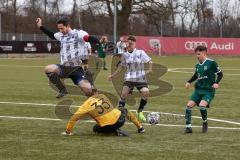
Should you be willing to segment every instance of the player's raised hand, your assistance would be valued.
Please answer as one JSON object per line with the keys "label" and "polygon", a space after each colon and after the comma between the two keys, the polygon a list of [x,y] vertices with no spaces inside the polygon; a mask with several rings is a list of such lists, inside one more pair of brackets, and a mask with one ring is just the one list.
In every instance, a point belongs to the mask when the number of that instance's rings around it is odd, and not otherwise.
{"label": "player's raised hand", "polygon": [[218,89],[219,88],[219,84],[215,83],[211,86],[215,89]]}
{"label": "player's raised hand", "polygon": [[191,85],[188,81],[185,85],[185,88],[189,89],[191,86]]}
{"label": "player's raised hand", "polygon": [[42,19],[41,18],[37,18],[36,20],[36,24],[39,29],[42,25]]}

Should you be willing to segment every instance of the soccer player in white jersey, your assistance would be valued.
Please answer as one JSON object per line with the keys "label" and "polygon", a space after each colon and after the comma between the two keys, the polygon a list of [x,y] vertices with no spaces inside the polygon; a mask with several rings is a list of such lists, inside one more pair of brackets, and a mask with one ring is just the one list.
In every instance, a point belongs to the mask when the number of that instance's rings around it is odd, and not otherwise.
{"label": "soccer player in white jersey", "polygon": [[[116,46],[117,48],[117,56],[121,58],[121,55],[125,52],[126,48],[126,43],[124,41],[124,37],[123,36],[119,38],[121,39],[117,42]],[[118,67],[118,65],[122,62],[120,61],[119,61],[116,66]]]}
{"label": "soccer player in white jersey", "polygon": [[59,94],[55,98],[61,98],[67,94],[67,90],[65,86],[62,81],[62,79],[71,78],[75,85],[78,85],[85,95],[91,94],[91,89],[92,87],[88,80],[84,76],[83,70],[81,66],[82,62],[81,58],[85,51],[85,43],[90,42],[99,44],[99,40],[93,36],[88,35],[88,33],[82,30],[72,29],[70,25],[68,17],[62,17],[57,21],[57,25],[59,32],[55,33],[48,30],[43,26],[41,18],[37,18],[36,21],[37,27],[52,39],[60,41],[60,48],[61,64],[50,64],[45,67],[45,73],[49,79],[49,81],[55,85],[59,90]]}
{"label": "soccer player in white jersey", "polygon": [[[137,111],[138,118],[142,121],[146,121],[146,119],[143,114],[143,110],[145,106],[147,103],[147,99],[149,95],[149,90],[147,81],[146,76],[146,74],[151,73],[152,73],[152,63],[151,58],[144,52],[146,51],[136,49],[136,38],[133,36],[129,36],[128,39],[126,52],[122,53],[121,63],[118,67],[116,71],[111,75],[109,75],[108,80],[112,81],[110,80],[114,77],[119,73],[125,68],[127,69],[124,80],[123,87],[121,95],[121,98],[119,102],[119,107],[124,107],[125,105],[125,101],[129,93],[131,93],[135,86],[138,89],[142,97],[141,98],[139,107]],[[147,72],[144,71],[144,65],[145,63],[149,63],[149,67]]]}
{"label": "soccer player in white jersey", "polygon": [[126,48],[126,43],[124,41],[124,37],[120,37],[120,40],[118,41],[116,45],[117,49],[118,53],[117,51],[118,55],[121,55],[125,52]]}

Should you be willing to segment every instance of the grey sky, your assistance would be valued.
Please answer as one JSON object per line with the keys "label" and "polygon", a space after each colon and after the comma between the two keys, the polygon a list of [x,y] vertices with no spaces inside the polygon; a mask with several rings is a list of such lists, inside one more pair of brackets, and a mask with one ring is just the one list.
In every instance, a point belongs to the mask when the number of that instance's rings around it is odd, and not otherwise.
{"label": "grey sky", "polygon": [[[222,6],[220,5],[221,1],[223,2],[226,1],[230,11],[230,13],[235,5],[236,8],[236,4],[234,4],[235,0],[234,0],[209,0],[212,1],[211,8],[212,6],[215,15],[218,15],[219,14],[219,10]],[[63,13],[70,12],[73,6],[73,0],[62,0],[63,3],[61,7],[60,8],[60,13]],[[18,5],[22,5],[25,1],[25,4],[27,0],[17,0]],[[82,0],[80,1],[83,5],[83,3],[87,3],[85,2],[89,0]],[[181,0],[178,0],[178,2],[181,2]],[[231,13],[234,14],[239,14],[237,13]],[[223,6],[227,6],[225,5],[227,4],[223,5]],[[51,3],[51,0],[47,0],[50,1]],[[163,1],[165,0],[161,0]]]}

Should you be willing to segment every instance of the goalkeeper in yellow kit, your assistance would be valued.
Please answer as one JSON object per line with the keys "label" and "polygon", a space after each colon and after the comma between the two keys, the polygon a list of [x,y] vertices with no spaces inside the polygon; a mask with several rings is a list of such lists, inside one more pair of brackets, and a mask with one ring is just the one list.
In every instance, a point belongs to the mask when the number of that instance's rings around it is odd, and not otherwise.
{"label": "goalkeeper in yellow kit", "polygon": [[124,124],[125,122],[125,118],[129,119],[132,122],[136,125],[138,129],[138,133],[142,133],[146,131],[145,130],[140,123],[135,115],[129,111],[128,112],[126,108],[122,108],[118,109],[114,107],[110,101],[106,96],[102,94],[98,94],[97,90],[95,88],[92,93],[92,96],[87,99],[79,108],[73,116],[72,116],[67,125],[66,131],[61,134],[66,135],[72,135],[72,130],[77,121],[82,117],[88,115],[93,118],[96,122],[97,123],[93,128],[93,132],[98,133],[114,133],[118,136],[128,136],[128,134],[120,129]]}

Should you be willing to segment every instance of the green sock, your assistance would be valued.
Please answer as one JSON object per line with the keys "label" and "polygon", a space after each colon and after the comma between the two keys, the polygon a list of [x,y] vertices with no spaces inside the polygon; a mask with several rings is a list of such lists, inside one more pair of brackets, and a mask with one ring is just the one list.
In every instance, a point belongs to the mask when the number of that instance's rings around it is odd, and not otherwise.
{"label": "green sock", "polygon": [[200,108],[199,106],[200,110],[203,122],[206,122],[207,120],[207,111],[206,107],[200,106]]}
{"label": "green sock", "polygon": [[192,108],[188,106],[187,107],[185,111],[185,117],[186,123],[186,127],[191,127],[191,118]]}

